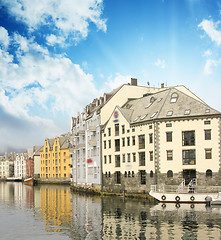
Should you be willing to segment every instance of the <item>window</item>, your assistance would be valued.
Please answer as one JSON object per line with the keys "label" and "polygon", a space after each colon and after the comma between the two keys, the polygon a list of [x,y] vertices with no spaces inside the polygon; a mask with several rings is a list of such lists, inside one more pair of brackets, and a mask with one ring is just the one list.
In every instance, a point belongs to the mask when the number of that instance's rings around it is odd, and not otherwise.
{"label": "window", "polygon": [[206,109],[205,112],[206,113],[210,113],[210,109]]}
{"label": "window", "polygon": [[132,136],[132,145],[135,145],[135,136]]}
{"label": "window", "polygon": [[119,136],[119,124],[115,124],[115,136]]}
{"label": "window", "polygon": [[145,108],[149,108],[152,104],[152,102],[151,102],[147,104]]}
{"label": "window", "polygon": [[212,149],[205,149],[205,159],[212,159]]}
{"label": "window", "polygon": [[145,184],[146,184],[146,171],[145,170],[141,170],[140,173],[140,180],[142,185]]}
{"label": "window", "polygon": [[149,117],[152,118],[159,112],[155,112]]}
{"label": "window", "polygon": [[132,132],[135,132],[135,128],[132,128]]}
{"label": "window", "polygon": [[116,171],[116,184],[121,184],[121,172],[120,171]]}
{"label": "window", "polygon": [[131,177],[131,173],[132,172],[128,171],[128,177]]}
{"label": "window", "polygon": [[145,152],[139,152],[139,166],[145,166]]}
{"label": "window", "polygon": [[126,146],[125,145],[125,138],[122,138],[122,147]]}
{"label": "window", "polygon": [[153,134],[151,134],[153,133],[149,134],[149,143],[153,143]]}
{"label": "window", "polygon": [[45,148],[45,151],[48,152],[48,148]]}
{"label": "window", "polygon": [[64,170],[66,170],[66,166],[64,166]]}
{"label": "window", "polygon": [[195,150],[184,150],[182,151],[183,155],[182,153],[183,157],[183,165],[195,165],[196,163]]}
{"label": "window", "polygon": [[120,139],[116,139],[115,142],[115,151],[120,151]]}
{"label": "window", "polygon": [[150,178],[153,178],[153,174],[154,176],[152,169],[150,172]]}
{"label": "window", "polygon": [[122,157],[122,162],[125,163],[125,154],[123,154]]}
{"label": "window", "polygon": [[210,125],[211,123],[211,121],[209,120],[207,120],[205,121],[204,122],[205,125]]}
{"label": "window", "polygon": [[66,163],[66,159],[64,159],[64,163]]}
{"label": "window", "polygon": [[178,94],[177,93],[173,93],[171,96],[170,103],[176,103],[178,98]]}
{"label": "window", "polygon": [[139,149],[144,149],[145,147],[145,135],[140,135],[138,136],[139,144]]}
{"label": "window", "polygon": [[205,136],[205,140],[211,140],[211,130],[204,130]]}
{"label": "window", "polygon": [[167,150],[167,160],[173,160],[173,151],[171,150]]}
{"label": "window", "polygon": [[130,153],[128,153],[127,156],[127,162],[128,162],[132,161],[130,159]]}
{"label": "window", "polygon": [[126,179],[127,175],[127,171],[125,171],[124,176]]}
{"label": "window", "polygon": [[209,168],[206,172],[206,177],[212,177],[212,172]]}
{"label": "window", "polygon": [[152,125],[149,125],[149,129],[152,129]]}
{"label": "window", "polygon": [[126,133],[125,132],[125,125],[122,125],[122,134]]}
{"label": "window", "polygon": [[106,149],[106,141],[104,141],[104,149]]}
{"label": "window", "polygon": [[182,145],[185,146],[194,146],[195,144],[195,131],[183,131],[182,134]]}
{"label": "window", "polygon": [[136,176],[135,175],[134,171],[132,171],[132,177]]}
{"label": "window", "polygon": [[120,155],[116,155],[115,158],[115,167],[120,167]]}
{"label": "window", "polygon": [[166,123],[166,127],[172,127],[172,123]]}
{"label": "window", "polygon": [[150,160],[151,161],[153,161],[153,151],[151,151],[149,152]]}
{"label": "window", "polygon": [[133,155],[133,162],[136,162],[136,153],[132,153]]}
{"label": "window", "polygon": [[57,151],[57,145],[55,148],[55,151]]}
{"label": "window", "polygon": [[107,162],[107,158],[108,157],[104,156],[104,164],[108,163]]}
{"label": "window", "polygon": [[56,158],[56,165],[58,165],[58,160]]}
{"label": "window", "polygon": [[64,152],[64,156],[66,156],[66,152]]}
{"label": "window", "polygon": [[166,141],[168,142],[172,142],[172,132],[166,132]]}
{"label": "window", "polygon": [[111,147],[111,140],[108,140],[109,146],[110,149]]}
{"label": "window", "polygon": [[173,176],[173,171],[172,170],[168,170],[167,175],[168,178],[172,178]]}
{"label": "window", "polygon": [[130,146],[130,137],[127,137],[127,146]]}
{"label": "window", "polygon": [[111,136],[111,128],[108,128],[108,136]]}
{"label": "window", "polygon": [[141,117],[140,116],[140,120],[142,120],[148,115],[146,114]]}
{"label": "window", "polygon": [[111,155],[109,155],[109,163],[111,163]]}

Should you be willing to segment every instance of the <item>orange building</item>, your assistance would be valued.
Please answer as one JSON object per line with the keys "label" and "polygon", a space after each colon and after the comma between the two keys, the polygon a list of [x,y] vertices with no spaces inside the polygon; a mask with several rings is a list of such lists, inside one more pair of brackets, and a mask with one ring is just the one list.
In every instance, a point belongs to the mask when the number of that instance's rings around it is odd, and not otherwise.
{"label": "orange building", "polygon": [[40,151],[40,176],[41,180],[49,179],[52,180],[69,180],[70,178],[71,170],[70,172],[71,160],[71,152],[70,154],[71,147],[70,138],[70,134],[66,134],[59,137],[51,138],[52,139],[47,138],[45,139],[45,143],[42,151]]}

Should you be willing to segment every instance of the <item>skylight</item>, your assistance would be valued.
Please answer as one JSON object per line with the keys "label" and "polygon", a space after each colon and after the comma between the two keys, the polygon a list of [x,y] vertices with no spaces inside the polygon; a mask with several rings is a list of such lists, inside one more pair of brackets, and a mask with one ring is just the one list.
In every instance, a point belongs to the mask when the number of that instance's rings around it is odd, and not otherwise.
{"label": "skylight", "polygon": [[157,102],[160,102],[162,99],[163,98],[159,98]]}
{"label": "skylight", "polygon": [[184,113],[184,115],[189,115],[191,111],[190,109],[186,109]]}
{"label": "skylight", "polygon": [[147,104],[145,108],[147,108],[151,106],[152,104],[152,102],[150,102],[149,104],[148,102],[148,106]]}
{"label": "skylight", "polygon": [[170,102],[172,103],[176,103],[177,102],[177,98],[171,98]]}
{"label": "skylight", "polygon": [[206,113],[210,113],[210,109],[206,109],[205,112]]}
{"label": "skylight", "polygon": [[134,121],[134,122],[138,120],[139,118],[139,116],[135,118]]}
{"label": "skylight", "polygon": [[175,91],[171,96],[170,103],[176,103],[178,98],[178,95]]}
{"label": "skylight", "polygon": [[148,115],[146,114],[141,117],[140,116],[140,120],[142,120]]}
{"label": "skylight", "polygon": [[155,112],[149,117],[152,118],[159,112]]}
{"label": "skylight", "polygon": [[173,115],[173,111],[168,111],[167,114],[167,116],[172,116]]}

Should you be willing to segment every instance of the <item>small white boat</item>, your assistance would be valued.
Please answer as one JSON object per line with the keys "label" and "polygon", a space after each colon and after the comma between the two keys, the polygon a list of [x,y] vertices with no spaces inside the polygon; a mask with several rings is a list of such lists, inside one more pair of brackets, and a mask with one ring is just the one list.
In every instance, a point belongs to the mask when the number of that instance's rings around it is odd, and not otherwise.
{"label": "small white boat", "polygon": [[211,205],[221,205],[221,192],[219,192],[217,196],[218,197],[212,198]]}
{"label": "small white boat", "polygon": [[197,193],[195,192],[195,188],[193,182],[191,182],[188,186],[184,188],[186,182],[182,182],[178,187],[177,191],[173,192],[167,192],[163,190],[159,191],[157,191],[157,189],[156,185],[152,185],[151,188],[151,192],[150,190],[149,195],[153,197],[159,201],[165,203],[191,203],[189,204],[198,203],[220,204],[221,198],[219,197],[218,199],[217,194],[218,193]]}

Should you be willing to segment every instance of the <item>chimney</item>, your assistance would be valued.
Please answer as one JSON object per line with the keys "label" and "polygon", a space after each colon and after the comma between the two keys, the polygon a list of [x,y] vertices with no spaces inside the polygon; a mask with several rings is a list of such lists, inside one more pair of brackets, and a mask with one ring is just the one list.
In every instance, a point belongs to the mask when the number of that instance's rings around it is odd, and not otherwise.
{"label": "chimney", "polygon": [[164,83],[161,83],[161,88],[164,88]]}
{"label": "chimney", "polygon": [[137,79],[135,78],[131,78],[131,85],[133,86],[137,86]]}

